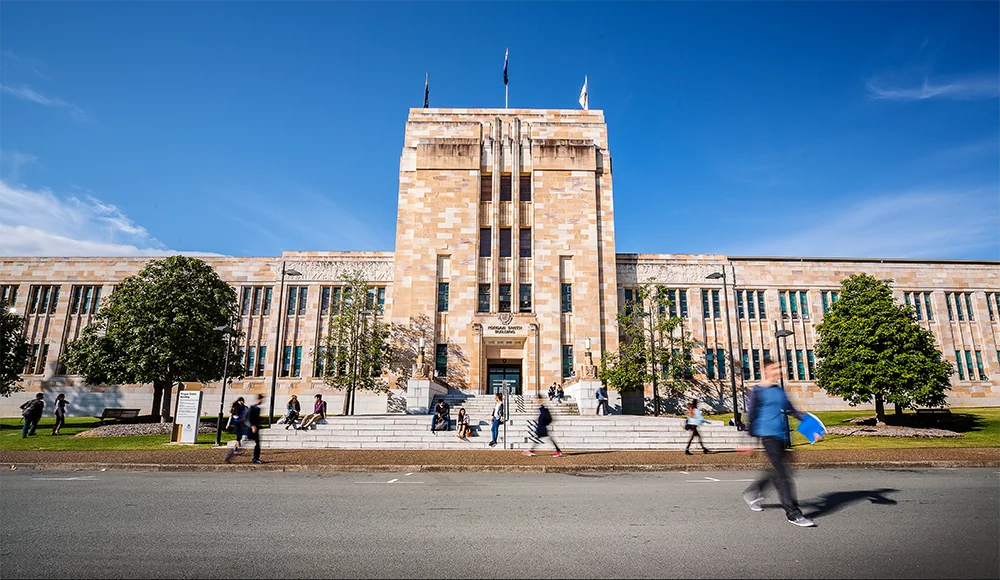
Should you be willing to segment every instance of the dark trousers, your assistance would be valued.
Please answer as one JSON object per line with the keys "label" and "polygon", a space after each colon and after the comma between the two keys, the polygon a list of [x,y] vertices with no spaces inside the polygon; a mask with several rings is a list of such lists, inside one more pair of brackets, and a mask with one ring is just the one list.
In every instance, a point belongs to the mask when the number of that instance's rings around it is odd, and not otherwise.
{"label": "dark trousers", "polygon": [[34,434],[40,419],[40,417],[24,417],[24,423],[22,429],[22,437],[33,436]]}
{"label": "dark trousers", "polygon": [[54,434],[64,425],[65,419],[65,415],[55,415],[56,421],[55,425],[52,432]]}
{"label": "dark trousers", "polygon": [[597,409],[596,414],[601,416],[603,408],[603,414],[606,415],[610,414],[610,412],[607,400],[598,400]]}
{"label": "dark trousers", "polygon": [[765,472],[753,483],[747,488],[747,492],[759,495],[764,493],[768,485],[773,484],[777,490],[780,502],[788,518],[793,519],[803,515],[798,505],[791,471],[787,463],[784,449],[785,445],[783,438],[764,436],[762,440],[765,452],[772,466],[772,470]]}
{"label": "dark trousers", "polygon": [[259,460],[260,458],[261,447],[260,442],[260,432],[259,427],[256,431],[252,429],[248,430],[247,435],[248,440],[254,440],[253,460]]}
{"label": "dark trousers", "polygon": [[687,442],[686,450],[689,450],[693,441],[697,437],[702,448],[702,449],[706,449],[702,437],[699,432],[696,426],[692,424],[688,424],[686,427],[691,433],[688,443]]}

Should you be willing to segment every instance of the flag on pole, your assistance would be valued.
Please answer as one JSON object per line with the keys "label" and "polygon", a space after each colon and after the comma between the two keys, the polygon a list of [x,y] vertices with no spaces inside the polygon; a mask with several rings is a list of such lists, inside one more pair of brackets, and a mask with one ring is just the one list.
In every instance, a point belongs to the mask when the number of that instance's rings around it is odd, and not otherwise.
{"label": "flag on pole", "polygon": [[589,110],[589,105],[588,84],[587,77],[585,74],[585,81],[580,94],[579,99],[580,104],[584,110]]}
{"label": "flag on pole", "polygon": [[429,108],[429,73],[425,73],[425,82],[424,101],[423,108]]}
{"label": "flag on pole", "polygon": [[503,73],[504,85],[507,86],[508,82],[508,59],[509,49],[505,49],[505,57]]}

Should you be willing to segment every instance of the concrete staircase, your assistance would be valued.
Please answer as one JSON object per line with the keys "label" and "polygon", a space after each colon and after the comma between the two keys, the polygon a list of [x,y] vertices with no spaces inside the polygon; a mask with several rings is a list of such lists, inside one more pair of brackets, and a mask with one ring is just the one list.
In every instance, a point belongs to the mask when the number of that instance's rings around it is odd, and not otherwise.
{"label": "concrete staircase", "polygon": [[[445,395],[435,396],[431,406],[433,409],[441,399],[450,405],[453,425],[460,408],[465,408],[470,417],[474,420],[480,419],[488,421],[491,416],[495,403],[494,395],[480,395],[458,391],[452,391]],[[534,396],[530,394],[521,396],[514,395],[509,402],[511,414],[526,414],[536,418],[538,413],[538,404]],[[570,398],[564,397],[563,403],[559,404],[554,401],[549,401],[546,395],[543,402],[555,418],[572,415],[579,415],[577,403]]]}
{"label": "concrete staircase", "polygon": [[[477,399],[474,415],[467,397],[464,404],[479,432],[466,441],[458,439],[454,430],[434,433],[430,432],[431,415],[405,415],[329,416],[326,423],[306,431],[286,430],[280,425],[262,431],[262,446],[266,448],[393,449],[465,449],[486,447],[490,439],[489,412],[481,412]],[[617,415],[607,416],[555,416],[551,430],[560,446],[566,450],[650,449],[669,450],[684,450],[689,434],[684,429],[684,420],[679,418]],[[712,450],[734,449],[738,446],[752,443],[746,435],[729,426],[718,423],[703,425],[700,429],[706,444]],[[507,441],[511,449],[525,449],[530,446],[528,421],[534,421],[535,413],[513,413],[507,427]],[[476,397],[488,401],[492,397]]]}

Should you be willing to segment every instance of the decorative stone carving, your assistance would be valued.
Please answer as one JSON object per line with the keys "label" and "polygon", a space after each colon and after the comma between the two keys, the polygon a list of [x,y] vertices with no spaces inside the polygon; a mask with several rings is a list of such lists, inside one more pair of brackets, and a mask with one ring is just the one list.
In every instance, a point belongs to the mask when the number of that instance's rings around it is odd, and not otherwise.
{"label": "decorative stone carving", "polygon": [[[389,259],[370,259],[344,260],[290,261],[286,262],[286,269],[299,271],[303,276],[293,277],[286,277],[286,283],[298,280],[307,281],[339,282],[343,280],[343,276],[356,272],[367,282],[393,282],[393,261]],[[271,270],[274,274],[276,280],[280,280],[280,262],[272,265]]]}
{"label": "decorative stone carving", "polygon": [[632,264],[617,264],[616,270],[618,282],[628,284],[662,283],[667,284],[700,284],[704,282],[707,275],[722,270],[723,264]]}

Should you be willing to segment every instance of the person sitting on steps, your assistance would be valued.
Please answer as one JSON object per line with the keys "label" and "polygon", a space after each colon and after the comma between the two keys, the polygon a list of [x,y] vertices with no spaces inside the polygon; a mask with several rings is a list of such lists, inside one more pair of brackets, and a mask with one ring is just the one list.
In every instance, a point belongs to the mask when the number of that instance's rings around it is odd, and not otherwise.
{"label": "person sitting on steps", "polygon": [[457,419],[457,437],[463,440],[467,440],[470,432],[470,421],[465,408],[460,408]]}
{"label": "person sitting on steps", "polygon": [[431,432],[433,433],[438,430],[450,430],[450,405],[443,400],[440,400],[436,406],[432,418]]}
{"label": "person sitting on steps", "polygon": [[306,415],[297,430],[306,430],[317,421],[326,418],[327,414],[327,407],[326,402],[322,400],[321,394],[315,394],[315,401],[313,413]]}

